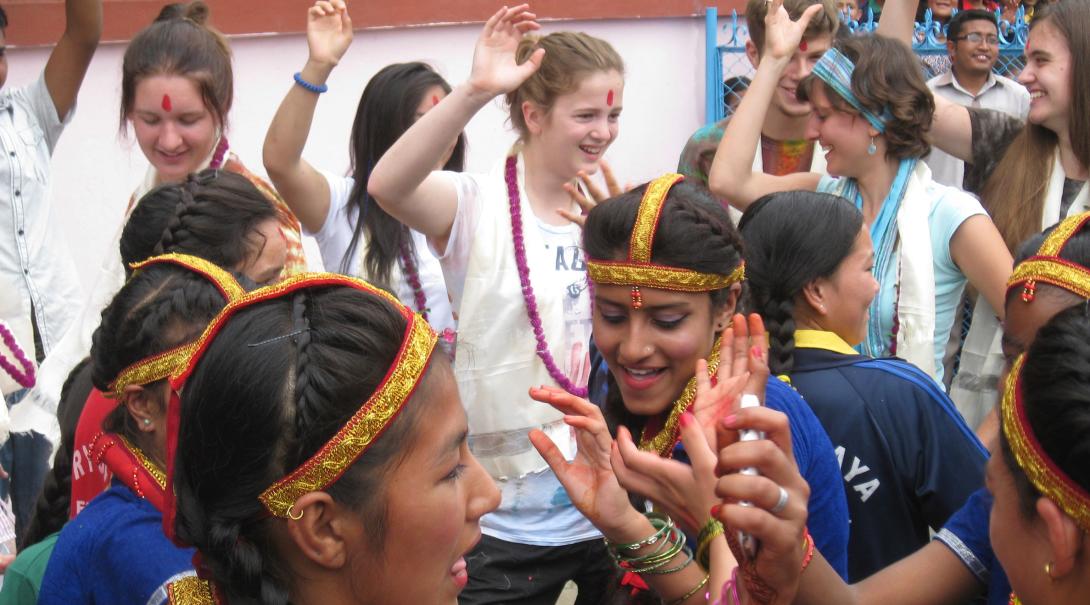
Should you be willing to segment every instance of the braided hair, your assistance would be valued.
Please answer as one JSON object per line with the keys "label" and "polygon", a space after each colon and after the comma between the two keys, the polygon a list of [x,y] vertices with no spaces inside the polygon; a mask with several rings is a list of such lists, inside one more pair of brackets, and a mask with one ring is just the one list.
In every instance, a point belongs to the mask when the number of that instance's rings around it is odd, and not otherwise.
{"label": "braided hair", "polygon": [[68,520],[71,497],[72,468],[75,434],[81,414],[91,391],[90,368],[89,359],[85,358],[75,366],[63,384],[57,409],[57,413],[61,436],[51,469],[44,479],[43,486],[30,521],[18,544],[18,550],[21,551],[41,541],[51,534],[59,531]]}
{"label": "braided hair", "polygon": [[173,252],[198,256],[226,268],[240,267],[264,242],[255,241],[255,232],[259,223],[277,218],[277,210],[244,176],[230,172],[207,169],[187,177],[185,182],[162,185],[152,190],[140,199],[124,227],[120,244],[121,256],[127,272],[130,264],[142,261],[152,256]]}
{"label": "braided hair", "polygon": [[862,226],[862,214],[849,202],[834,195],[805,191],[792,191],[764,196],[749,207],[739,225],[746,244],[746,268],[751,307],[763,317],[769,336],[769,369],[775,375],[790,374],[794,364],[795,301],[806,285],[819,278],[831,276],[850,253]]}
{"label": "braided hair", "polygon": [[[1084,490],[1090,490],[1090,410],[1090,312],[1085,300],[1057,314],[1041,328],[1027,352],[1021,374],[1026,420],[1049,458],[1073,481]],[[1024,517],[1030,520],[1036,516],[1035,502],[1041,495],[1014,459],[1006,432],[1001,430],[1001,445],[1005,462],[1012,474]]]}
{"label": "braided hair", "polygon": [[[349,288],[315,287],[240,309],[219,331],[198,362],[183,391],[175,473],[177,510],[176,537],[200,550],[202,561],[232,604],[288,604],[294,578],[273,537],[273,524],[257,496],[312,456],[348,421],[377,389],[400,348],[406,324],[403,316],[387,301],[373,294]],[[412,448],[415,428],[426,408],[436,364],[446,365],[441,356],[434,356],[414,397],[420,402],[406,407],[367,451],[325,492],[362,516],[370,542],[381,550],[385,534],[384,476]]]}
{"label": "braided hair", "polygon": [[[671,187],[663,207],[652,247],[652,262],[706,273],[729,274],[742,262],[743,244],[726,211],[704,186],[685,180]],[[584,248],[588,257],[606,260],[621,260],[627,257],[630,238],[646,184],[598,205],[589,212],[583,232]],[[609,390],[605,408],[607,420],[612,430],[623,424],[635,435],[639,435],[647,418],[629,414],[611,372],[608,378]],[[729,301],[729,287],[710,292],[712,308],[718,309]]]}
{"label": "braided hair", "polygon": [[[209,322],[226,305],[226,299],[217,287],[204,276],[171,264],[155,264],[142,269],[129,280],[102,312],[101,323],[92,336],[91,361],[91,379],[96,388],[105,393],[123,369],[141,360],[194,340]],[[125,406],[119,406],[104,420],[104,428],[138,442],[144,438],[133,424]]]}

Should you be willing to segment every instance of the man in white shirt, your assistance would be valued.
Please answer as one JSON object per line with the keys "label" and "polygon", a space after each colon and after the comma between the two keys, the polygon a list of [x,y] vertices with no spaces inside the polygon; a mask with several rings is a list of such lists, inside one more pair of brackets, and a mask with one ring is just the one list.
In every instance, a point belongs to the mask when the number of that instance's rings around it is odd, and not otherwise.
{"label": "man in white shirt", "polygon": [[[41,360],[60,339],[81,308],[83,297],[73,260],[49,203],[50,157],[76,103],[77,95],[102,33],[102,0],[66,0],[66,28],[50,55],[42,73],[36,80],[21,87],[0,90],[0,319],[10,326],[16,341],[27,347],[27,357]],[[0,450],[0,464],[11,475],[10,493],[20,537],[28,522],[47,470],[52,447],[44,435],[34,432],[13,434]],[[6,42],[7,15],[0,8],[0,88],[6,83],[7,59],[2,50]],[[4,397],[9,407],[19,402],[27,392],[21,389]],[[6,496],[8,486],[0,480],[0,496]]]}
{"label": "man in white shirt", "polygon": [[[952,63],[952,70],[933,78],[926,84],[937,95],[964,106],[997,110],[1025,120],[1029,110],[1030,96],[1026,88],[1014,80],[995,74],[992,70],[999,56],[999,43],[995,14],[980,10],[963,10],[951,19],[948,30],[947,47]],[[964,162],[936,149],[926,159],[936,182],[961,188],[964,174]]]}

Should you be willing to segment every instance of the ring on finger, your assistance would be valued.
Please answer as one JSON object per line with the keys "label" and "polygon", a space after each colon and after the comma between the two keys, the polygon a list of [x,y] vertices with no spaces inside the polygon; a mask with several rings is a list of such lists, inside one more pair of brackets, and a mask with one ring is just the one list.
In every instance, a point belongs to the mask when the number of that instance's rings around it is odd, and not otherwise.
{"label": "ring on finger", "polygon": [[789,494],[787,490],[781,486],[777,486],[779,490],[779,498],[775,505],[768,511],[773,514],[778,514],[785,509],[789,499]]}

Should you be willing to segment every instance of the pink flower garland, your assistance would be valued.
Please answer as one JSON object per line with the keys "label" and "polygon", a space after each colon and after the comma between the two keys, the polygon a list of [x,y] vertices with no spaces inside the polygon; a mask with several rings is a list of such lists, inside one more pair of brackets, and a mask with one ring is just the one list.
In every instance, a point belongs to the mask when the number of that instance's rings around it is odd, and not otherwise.
{"label": "pink flower garland", "polygon": [[411,237],[411,234],[406,230],[400,248],[400,252],[402,269],[406,280],[412,289],[415,305],[419,314],[423,317],[425,321],[428,321],[428,310],[426,306],[426,297],[424,293],[418,269],[415,262],[410,253],[406,238]]}
{"label": "pink flower garland", "polygon": [[222,167],[225,155],[229,147],[228,138],[224,135],[221,136],[213,153],[213,155],[209,164],[209,168],[214,169],[218,169]]}
{"label": "pink flower garland", "polygon": [[0,354],[0,368],[2,368],[21,386],[25,388],[30,388],[34,386],[36,381],[35,376],[34,366],[26,357],[23,351],[17,344],[11,332],[6,325],[0,323],[0,334],[6,347],[11,350],[15,357],[17,362],[22,366],[22,371],[9,361],[4,355]]}
{"label": "pink flower garland", "polygon": [[517,156],[508,156],[506,163],[505,178],[508,191],[513,243],[517,267],[527,312],[537,343],[536,352],[552,378],[568,392],[578,397],[586,397],[589,390],[577,386],[558,368],[548,346],[545,336],[530,278],[525,249],[522,226],[520,198],[517,177]]}

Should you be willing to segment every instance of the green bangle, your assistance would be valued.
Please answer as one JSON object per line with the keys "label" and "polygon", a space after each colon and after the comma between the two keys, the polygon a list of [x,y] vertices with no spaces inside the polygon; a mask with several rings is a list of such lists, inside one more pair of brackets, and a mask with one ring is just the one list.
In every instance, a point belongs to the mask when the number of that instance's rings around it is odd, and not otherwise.
{"label": "green bangle", "polygon": [[683,547],[682,551],[685,555],[685,559],[678,565],[674,567],[665,569],[656,568],[656,569],[645,572],[651,575],[665,575],[678,572],[689,566],[694,560],[693,551],[687,547]]}
{"label": "green bangle", "polygon": [[606,545],[618,551],[625,550],[637,550],[645,546],[651,546],[656,543],[674,527],[674,523],[670,517],[664,514],[654,512],[644,514],[651,524],[656,530],[654,534],[642,540],[631,543],[619,543],[615,544],[606,539]]}
{"label": "green bangle", "polygon": [[707,585],[710,575],[706,574],[702,580],[692,589],[684,595],[676,599],[669,601],[666,605],[680,605],[697,593]]}

